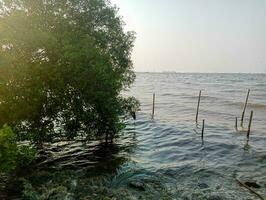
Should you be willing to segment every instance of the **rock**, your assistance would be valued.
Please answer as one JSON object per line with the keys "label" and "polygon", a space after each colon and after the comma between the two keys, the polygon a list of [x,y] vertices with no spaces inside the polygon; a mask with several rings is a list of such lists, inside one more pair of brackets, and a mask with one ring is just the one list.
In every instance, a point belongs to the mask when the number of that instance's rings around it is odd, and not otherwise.
{"label": "rock", "polygon": [[223,198],[217,195],[210,195],[212,196],[208,197],[208,200],[223,200]]}
{"label": "rock", "polygon": [[220,184],[219,186],[218,184],[216,187],[216,190],[220,190],[221,188]]}
{"label": "rock", "polygon": [[201,189],[205,189],[209,187],[206,183],[199,183],[198,185]]}
{"label": "rock", "polygon": [[249,187],[257,188],[261,188],[262,187],[255,182],[251,182],[248,181],[244,183]]}
{"label": "rock", "polygon": [[129,183],[129,187],[133,188],[134,189],[140,190],[141,191],[145,191],[145,187],[144,183],[140,182],[136,181],[138,182],[133,182]]}

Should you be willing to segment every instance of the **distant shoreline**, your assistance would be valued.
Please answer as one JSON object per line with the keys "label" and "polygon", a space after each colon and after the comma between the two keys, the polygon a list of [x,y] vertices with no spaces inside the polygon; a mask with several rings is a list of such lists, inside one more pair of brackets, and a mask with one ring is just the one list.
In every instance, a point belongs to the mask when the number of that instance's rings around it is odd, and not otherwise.
{"label": "distant shoreline", "polygon": [[145,72],[135,71],[135,73],[142,73],[157,74],[245,74],[260,75],[266,75],[266,72],[260,72],[262,73],[256,72],[257,73],[249,72],[251,73],[245,72],[229,72],[231,73],[227,72],[179,72],[171,71],[167,72],[169,71],[155,72]]}

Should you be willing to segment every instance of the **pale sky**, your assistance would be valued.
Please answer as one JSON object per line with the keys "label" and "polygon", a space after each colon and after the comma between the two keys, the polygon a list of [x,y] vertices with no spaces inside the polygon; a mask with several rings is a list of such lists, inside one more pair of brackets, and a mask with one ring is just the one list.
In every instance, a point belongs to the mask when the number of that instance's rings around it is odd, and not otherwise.
{"label": "pale sky", "polygon": [[110,0],[120,8],[119,13],[123,18],[126,25],[125,29],[135,31],[137,37],[132,57],[134,64],[135,71],[145,71],[156,72],[165,71],[188,72],[239,72],[266,73],[266,0]]}

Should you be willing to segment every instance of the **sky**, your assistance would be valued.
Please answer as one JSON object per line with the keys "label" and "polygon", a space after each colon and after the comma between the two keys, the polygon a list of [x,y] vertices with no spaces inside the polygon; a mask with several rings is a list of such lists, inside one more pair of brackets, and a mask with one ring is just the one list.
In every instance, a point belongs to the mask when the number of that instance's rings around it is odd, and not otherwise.
{"label": "sky", "polygon": [[163,72],[168,71],[183,72],[236,73],[266,73],[266,0],[111,0],[119,9],[119,13],[126,24],[125,31],[136,31],[136,37],[135,45],[132,56],[135,71],[147,72]]}

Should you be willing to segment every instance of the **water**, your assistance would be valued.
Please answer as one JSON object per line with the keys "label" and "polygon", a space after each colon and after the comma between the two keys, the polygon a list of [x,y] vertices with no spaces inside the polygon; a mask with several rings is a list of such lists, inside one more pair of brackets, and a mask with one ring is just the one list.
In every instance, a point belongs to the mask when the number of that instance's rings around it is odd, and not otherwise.
{"label": "water", "polygon": [[[28,198],[44,199],[48,197],[52,199],[100,199],[104,197],[108,199],[208,199],[212,200],[223,199],[259,199],[255,195],[239,185],[237,180],[255,182],[261,187],[254,190],[266,198],[266,80],[266,75],[258,74],[190,74],[168,73],[137,73],[137,80],[131,89],[123,95],[133,95],[141,101],[141,111],[137,113],[137,121],[128,119],[126,128],[114,144],[107,147],[97,141],[88,144],[78,143],[60,143],[48,147],[49,159],[43,161],[35,172],[29,175],[28,180],[24,184],[26,188],[25,193]],[[249,142],[247,145],[246,131],[235,131],[235,117],[240,118],[248,87],[251,91],[244,123],[245,130],[247,126],[250,111],[254,109],[254,118]],[[203,90],[199,116],[199,126],[195,125],[195,116],[199,90]],[[155,118],[151,121],[152,94],[156,92]],[[204,118],[206,122],[204,142],[201,138],[201,122]]]}
{"label": "water", "polygon": [[[256,191],[266,196],[266,136],[265,132],[266,110],[266,75],[258,74],[211,74],[147,73],[142,73],[137,76],[136,83],[130,92],[142,102],[142,111],[139,115],[136,123],[130,127],[136,131],[137,147],[131,157],[134,162],[146,169],[167,178],[163,185],[172,185],[175,196],[181,198],[210,198],[214,195],[226,199],[257,199],[252,195],[250,195],[236,183],[236,179],[245,181],[249,180],[259,183],[262,187]],[[240,119],[248,87],[251,91],[244,124],[245,130],[248,125],[250,110],[254,110],[251,138],[247,146],[246,131],[236,132],[234,126],[236,117]],[[206,119],[204,145],[201,139],[201,127],[195,127],[195,116],[199,90],[203,90],[200,108],[199,121]],[[155,120],[149,120],[151,111],[153,91],[156,95]]]}

